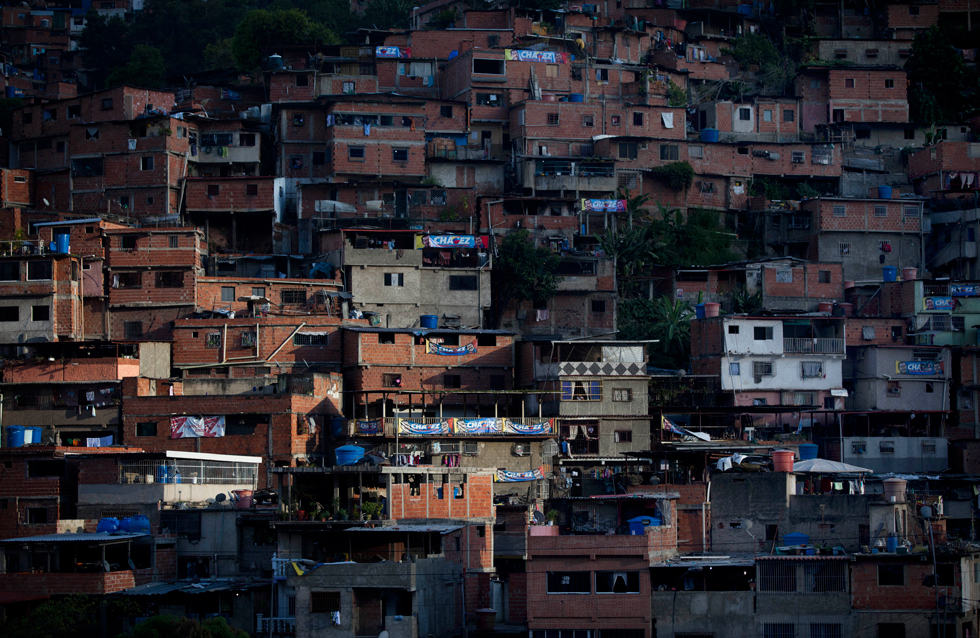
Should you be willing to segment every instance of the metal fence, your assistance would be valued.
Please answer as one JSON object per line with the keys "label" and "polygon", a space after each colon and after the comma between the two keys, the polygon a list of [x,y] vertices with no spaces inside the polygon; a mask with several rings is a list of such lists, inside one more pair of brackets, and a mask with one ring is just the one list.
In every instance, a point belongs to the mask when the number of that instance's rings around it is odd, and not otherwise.
{"label": "metal fence", "polygon": [[119,465],[119,484],[183,483],[190,484],[221,484],[250,485],[254,488],[257,483],[257,465],[253,464],[222,461],[179,459],[144,460],[123,463]]}

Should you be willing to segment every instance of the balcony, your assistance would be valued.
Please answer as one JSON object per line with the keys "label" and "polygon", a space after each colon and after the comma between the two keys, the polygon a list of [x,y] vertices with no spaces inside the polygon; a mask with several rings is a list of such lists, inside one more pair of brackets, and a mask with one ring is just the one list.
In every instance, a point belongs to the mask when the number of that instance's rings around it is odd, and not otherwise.
{"label": "balcony", "polygon": [[606,192],[614,192],[618,186],[614,164],[610,162],[584,161],[553,159],[539,159],[526,163],[525,185],[532,183],[535,190],[576,190]]}
{"label": "balcony", "polygon": [[261,614],[256,615],[257,629],[257,635],[264,636],[294,636],[296,631],[295,622],[295,617],[265,617]]}
{"label": "balcony", "polygon": [[456,145],[454,140],[446,138],[437,138],[429,142],[426,147],[426,158],[436,160],[459,161],[501,161],[505,159],[503,146],[499,144],[487,144],[475,146],[466,146]]}
{"label": "balcony", "polygon": [[460,438],[508,438],[553,437],[557,432],[557,425],[554,420],[543,417],[515,417],[487,418],[469,417],[465,418],[453,417],[412,417],[400,419],[412,423],[413,427],[404,427],[398,432],[398,417],[386,417],[370,420],[350,420],[347,435],[361,437],[367,436],[393,438],[423,438],[445,437]]}
{"label": "balcony", "polygon": [[100,359],[88,359],[76,361],[68,360],[51,363],[15,362],[7,362],[3,368],[3,383],[60,383],[65,382],[84,383],[118,381],[126,377],[139,376],[140,360],[127,358],[104,358]]}
{"label": "balcony", "polygon": [[845,350],[844,345],[844,340],[836,338],[784,338],[783,351],[787,354],[812,354],[843,355]]}

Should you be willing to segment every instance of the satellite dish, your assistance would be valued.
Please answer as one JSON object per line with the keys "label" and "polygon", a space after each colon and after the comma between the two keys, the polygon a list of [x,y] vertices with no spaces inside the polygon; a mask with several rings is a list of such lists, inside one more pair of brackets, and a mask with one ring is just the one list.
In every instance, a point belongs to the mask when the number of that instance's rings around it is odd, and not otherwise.
{"label": "satellite dish", "polygon": [[386,630],[382,630],[380,633],[378,638],[389,638],[389,632]]}
{"label": "satellite dish", "polygon": [[745,520],[741,522],[744,529],[749,530],[753,528],[754,522],[751,520]]}
{"label": "satellite dish", "polygon": [[46,207],[50,206],[50,205],[49,201],[45,198],[41,198],[43,203]]}
{"label": "satellite dish", "polygon": [[933,512],[932,507],[928,506],[923,506],[920,510],[920,514],[924,519],[929,520],[933,518]]}
{"label": "satellite dish", "polygon": [[221,503],[225,501],[227,497],[225,493],[221,493],[217,494],[214,500],[218,503]]}
{"label": "satellite dish", "polygon": [[537,523],[545,523],[546,519],[543,513],[539,510],[535,510],[533,514],[533,520]]}

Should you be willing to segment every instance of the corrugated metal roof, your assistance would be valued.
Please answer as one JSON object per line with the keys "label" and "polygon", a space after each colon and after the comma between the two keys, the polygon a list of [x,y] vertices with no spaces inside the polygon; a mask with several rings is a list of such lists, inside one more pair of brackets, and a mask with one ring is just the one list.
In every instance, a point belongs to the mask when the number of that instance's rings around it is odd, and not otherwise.
{"label": "corrugated metal roof", "polygon": [[670,492],[672,493],[640,493],[613,495],[582,496],[576,497],[571,496],[567,497],[552,497],[559,500],[576,500],[589,501],[612,500],[636,500],[659,499],[673,499],[680,498],[679,493]]}
{"label": "corrugated metal roof", "polygon": [[97,532],[95,533],[65,533],[42,535],[0,540],[0,543],[41,543],[64,542],[112,542],[128,540],[149,536],[149,534],[143,533],[117,533]]}
{"label": "corrugated metal roof", "polygon": [[349,528],[344,531],[351,532],[414,532],[447,534],[464,528],[464,525],[423,525],[399,525],[383,527],[355,527]]}
{"label": "corrugated metal roof", "polygon": [[[757,557],[757,560],[804,560],[808,561],[823,560],[850,560],[853,558],[848,555],[786,555],[764,555]],[[893,554],[894,556],[898,554]]]}
{"label": "corrugated metal roof", "polygon": [[187,594],[196,594],[226,591],[241,591],[262,585],[241,580],[219,580],[215,581],[204,581],[197,583],[185,581],[162,583],[151,583],[118,592],[119,594],[132,596],[155,595],[163,595],[175,592]]}
{"label": "corrugated metal roof", "polygon": [[344,329],[354,332],[377,333],[407,333],[419,335],[447,333],[459,334],[492,335],[506,335],[513,336],[518,334],[512,331],[500,330],[478,329],[459,329],[439,328],[435,329],[421,328],[387,328],[364,326],[342,325]]}

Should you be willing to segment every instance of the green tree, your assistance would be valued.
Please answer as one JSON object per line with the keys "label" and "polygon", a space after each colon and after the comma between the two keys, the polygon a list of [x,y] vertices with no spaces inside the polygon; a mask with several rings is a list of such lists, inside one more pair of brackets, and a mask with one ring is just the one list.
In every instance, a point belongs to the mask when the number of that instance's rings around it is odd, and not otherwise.
{"label": "green tree", "polygon": [[546,301],[555,295],[562,279],[558,274],[560,256],[547,248],[536,246],[528,231],[523,229],[507,235],[501,244],[495,270],[503,301],[531,301],[537,307],[543,306]]}
{"label": "green tree", "polygon": [[168,615],[155,615],[137,625],[129,638],[247,638],[247,633],[229,626],[224,618],[219,616],[202,621]]}
{"label": "green tree", "polygon": [[945,31],[934,26],[915,35],[911,55],[905,66],[910,89],[908,93],[911,121],[935,123],[960,122],[962,117],[975,108],[971,105],[977,96],[977,75],[975,71],[966,67],[962,57],[954,47]]}
{"label": "green tree", "polygon": [[128,29],[126,23],[118,16],[107,18],[101,15],[94,9],[90,9],[86,15],[86,25],[79,36],[78,44],[82,62],[87,71],[89,82],[95,89],[104,87],[109,70],[116,66],[120,60],[129,59],[130,51],[127,38]]}
{"label": "green tree", "polygon": [[688,368],[690,359],[690,322],[695,316],[687,302],[663,296],[653,300],[645,299],[629,299],[621,302],[618,309],[619,317],[619,338],[627,340],[652,339],[660,340],[649,350],[650,364],[659,367],[673,369]]}
{"label": "green tree", "polygon": [[164,82],[165,66],[164,59],[159,50],[153,47],[141,44],[136,46],[126,65],[115,67],[109,75],[107,81],[107,86],[114,86],[123,84],[155,89],[161,88]]}
{"label": "green tree", "polygon": [[310,20],[304,12],[296,9],[282,10],[271,10],[257,9],[250,12],[237,26],[232,43],[232,51],[237,67],[243,71],[252,71],[258,67],[263,54],[263,49],[276,46],[311,45],[326,44],[339,42],[336,36],[321,25]]}

